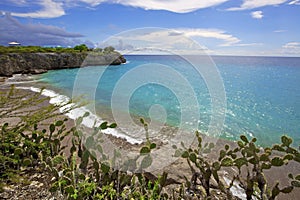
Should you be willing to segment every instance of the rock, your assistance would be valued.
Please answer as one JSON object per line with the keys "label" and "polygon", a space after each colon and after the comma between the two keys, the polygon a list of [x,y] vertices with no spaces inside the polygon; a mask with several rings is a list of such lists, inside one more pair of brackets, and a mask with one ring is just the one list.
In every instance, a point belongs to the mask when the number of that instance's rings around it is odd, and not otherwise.
{"label": "rock", "polygon": [[42,187],[44,184],[37,181],[32,181],[30,184],[30,186],[38,187]]}
{"label": "rock", "polygon": [[46,72],[49,70],[60,69],[73,68],[77,68],[82,66],[107,65],[119,65],[126,62],[126,59],[120,54],[116,52],[106,54],[98,55],[100,54],[89,53],[91,54],[85,53],[16,53],[0,54],[0,76],[6,76],[8,77],[18,73],[23,74],[38,74]]}
{"label": "rock", "polygon": [[87,56],[82,64],[82,66],[91,66],[108,65],[119,65],[126,62],[126,59],[120,54],[116,52],[111,53],[102,55],[100,55],[100,56],[96,54],[90,54]]}
{"label": "rock", "polygon": [[30,70],[30,73],[33,74],[39,74],[47,72],[47,70],[45,69],[34,69]]}
{"label": "rock", "polygon": [[13,192],[14,191],[12,187],[10,186],[4,186],[2,189],[6,192]]}
{"label": "rock", "polygon": [[6,77],[0,77],[0,82],[5,82],[6,81]]}

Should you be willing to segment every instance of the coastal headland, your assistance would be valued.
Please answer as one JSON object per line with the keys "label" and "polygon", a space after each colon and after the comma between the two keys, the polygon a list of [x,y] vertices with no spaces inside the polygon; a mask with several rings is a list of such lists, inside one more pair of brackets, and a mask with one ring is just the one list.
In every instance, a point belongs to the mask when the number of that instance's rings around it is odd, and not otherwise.
{"label": "coastal headland", "polygon": [[76,68],[87,66],[114,65],[119,65],[126,62],[126,60],[123,55],[116,51],[113,47],[109,46],[104,48],[98,48],[92,49],[88,47],[84,44],[80,44],[72,48],[56,47],[25,46],[0,46],[0,76],[10,77],[14,74],[39,74],[47,72],[49,70]]}
{"label": "coastal headland", "polygon": [[[14,74],[38,74],[47,72],[49,70],[62,69],[73,68],[77,68],[82,66],[101,65],[119,65],[126,62],[126,59],[120,54],[116,52],[112,52],[105,54],[90,53],[84,52],[78,53],[16,53],[0,54],[0,76],[4,76],[8,77]],[[88,55],[89,57],[88,61],[85,60]]]}

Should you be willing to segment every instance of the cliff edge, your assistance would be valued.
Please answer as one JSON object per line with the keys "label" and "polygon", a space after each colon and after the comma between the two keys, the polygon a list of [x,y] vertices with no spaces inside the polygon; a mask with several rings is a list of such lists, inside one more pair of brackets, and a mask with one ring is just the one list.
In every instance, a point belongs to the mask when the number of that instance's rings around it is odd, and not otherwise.
{"label": "cliff edge", "polygon": [[99,54],[92,52],[90,53],[14,53],[0,54],[0,76],[11,76],[18,73],[25,74],[38,74],[46,72],[49,70],[61,69],[72,68],[76,68],[85,66],[106,65],[119,65],[126,62],[126,59],[120,54],[116,52],[113,52],[105,54]]}

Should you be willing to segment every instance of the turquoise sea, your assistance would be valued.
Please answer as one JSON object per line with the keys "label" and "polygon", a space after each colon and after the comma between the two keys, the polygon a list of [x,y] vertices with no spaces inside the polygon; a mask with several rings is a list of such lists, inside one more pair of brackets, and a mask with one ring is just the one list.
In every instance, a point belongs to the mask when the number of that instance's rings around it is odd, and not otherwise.
{"label": "turquoise sea", "polygon": [[[57,92],[70,97],[83,94],[85,98],[96,105],[96,112],[99,117],[111,116],[112,98],[128,98],[128,108],[130,115],[147,118],[153,105],[160,105],[159,109],[164,108],[162,115],[166,115],[166,123],[171,126],[179,126],[183,118],[181,114],[197,109],[200,115],[199,119],[193,118],[184,122],[186,128],[195,124],[201,132],[206,133],[212,116],[212,98],[207,80],[207,76],[203,77],[197,73],[190,63],[178,56],[164,55],[126,55],[127,63],[119,66],[96,66],[77,69],[69,69],[50,71],[40,76],[40,80],[45,83],[51,85],[51,88]],[[232,140],[237,140],[240,134],[245,134],[250,137],[257,137],[260,145],[268,145],[278,142],[282,134],[287,134],[293,138],[296,145],[300,145],[300,58],[284,57],[248,57],[226,56],[212,56],[211,58],[217,69],[222,81],[226,96],[226,104],[225,119],[220,137]],[[190,84],[190,88],[186,88],[185,84],[175,77],[173,73],[168,73],[168,70],[174,71]],[[188,101],[196,94],[198,106]],[[135,83],[135,88],[129,95],[125,87],[132,88]],[[160,80],[149,81],[154,75],[160,76]],[[148,69],[144,73],[137,70],[141,66]],[[167,70],[160,70],[159,66],[168,66]],[[116,86],[122,88],[124,92],[117,92]],[[147,73],[153,68],[155,75]],[[198,58],[199,66],[203,62]],[[159,84],[164,79],[166,84]],[[76,93],[74,96],[74,86],[76,86]],[[134,72],[136,76],[128,76]],[[116,105],[117,109],[123,108]]]}

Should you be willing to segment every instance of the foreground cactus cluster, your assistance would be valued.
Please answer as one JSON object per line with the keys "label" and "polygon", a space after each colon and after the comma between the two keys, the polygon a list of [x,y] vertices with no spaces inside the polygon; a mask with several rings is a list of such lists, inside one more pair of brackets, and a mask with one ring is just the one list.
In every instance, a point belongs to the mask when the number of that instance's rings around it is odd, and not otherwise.
{"label": "foreground cactus cluster", "polygon": [[[300,151],[290,145],[292,145],[292,139],[286,136],[281,136],[281,144],[277,144],[272,147],[263,148],[256,146],[256,138],[249,139],[242,134],[239,141],[237,141],[238,146],[232,149],[229,145],[225,145],[224,149],[220,150],[218,160],[213,161],[204,157],[204,154],[210,153],[214,147],[213,143],[202,145],[202,140],[200,134],[196,131],[196,136],[198,140],[198,144],[197,148],[186,148],[183,144],[181,149],[176,149],[176,155],[186,159],[190,167],[193,174],[191,181],[187,181],[190,189],[194,191],[198,190],[199,196],[206,197],[210,196],[210,191],[212,188],[211,180],[213,179],[218,183],[218,188],[226,195],[228,199],[234,199],[231,189],[236,181],[244,191],[247,199],[267,199],[271,200],[276,198],[281,193],[290,193],[295,188],[300,187],[300,174],[295,176],[291,174],[287,175],[290,179],[290,185],[282,188],[281,189],[278,181],[273,187],[269,185],[264,175],[264,171],[276,167],[280,167],[287,164],[291,161],[300,163]],[[229,167],[238,169],[238,174],[233,176],[230,184],[226,185],[220,176],[219,172]],[[197,189],[197,179],[200,179],[200,187],[204,189],[204,190]]]}

